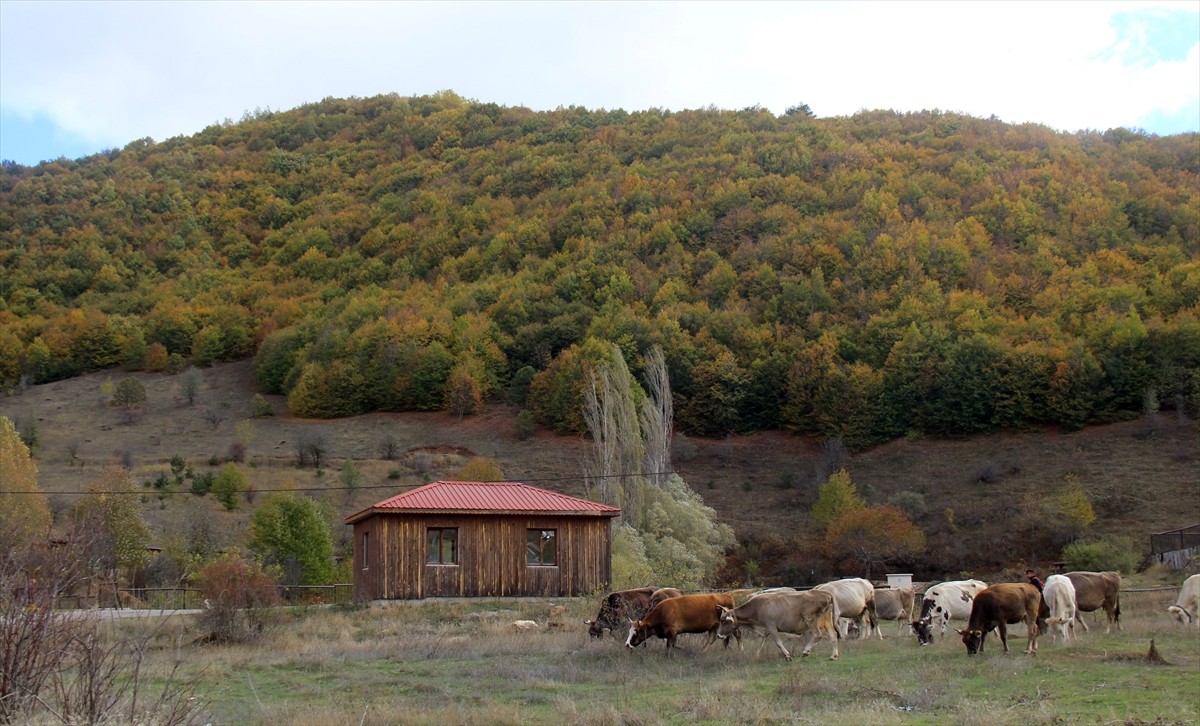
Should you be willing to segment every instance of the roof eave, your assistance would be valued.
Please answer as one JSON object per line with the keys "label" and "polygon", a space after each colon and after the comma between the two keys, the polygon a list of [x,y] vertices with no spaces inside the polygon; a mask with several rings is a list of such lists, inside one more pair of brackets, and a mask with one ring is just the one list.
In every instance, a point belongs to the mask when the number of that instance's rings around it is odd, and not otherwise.
{"label": "roof eave", "polygon": [[493,510],[434,508],[427,509],[405,508],[382,508],[372,507],[349,516],[343,520],[345,524],[350,525],[374,515],[483,515],[490,516],[497,515],[520,516],[552,516],[575,517],[585,516],[596,517],[617,517],[620,513],[619,509],[614,511],[600,510],[563,511],[557,510]]}

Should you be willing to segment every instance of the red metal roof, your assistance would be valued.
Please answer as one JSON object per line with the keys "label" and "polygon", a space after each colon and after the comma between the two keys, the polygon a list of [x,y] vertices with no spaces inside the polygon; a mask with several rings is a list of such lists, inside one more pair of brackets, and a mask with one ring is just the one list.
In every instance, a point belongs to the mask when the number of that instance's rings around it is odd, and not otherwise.
{"label": "red metal roof", "polygon": [[379,502],[371,507],[347,518],[345,523],[351,523],[373,513],[398,512],[448,512],[463,513],[502,512],[530,512],[560,514],[588,514],[613,516],[621,512],[619,508],[550,491],[515,482],[479,482],[437,481]]}

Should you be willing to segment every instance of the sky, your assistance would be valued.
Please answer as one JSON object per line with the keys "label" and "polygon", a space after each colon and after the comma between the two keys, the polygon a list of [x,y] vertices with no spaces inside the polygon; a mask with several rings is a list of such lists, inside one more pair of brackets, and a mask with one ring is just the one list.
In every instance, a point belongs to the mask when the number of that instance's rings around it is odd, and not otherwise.
{"label": "sky", "polygon": [[469,99],[546,111],[565,106],[624,110],[763,107],[777,114],[803,102],[820,118],[876,109],[953,111],[1017,123],[1035,122],[1062,131],[1127,127],[1162,135],[1200,131],[1200,0],[886,2],[626,1],[542,0],[534,2],[305,1],[87,2],[0,0],[0,158],[30,165],[58,157],[77,158],[148,137],[157,141],[188,134],[258,109],[285,110],[328,97],[413,96],[449,90]]}

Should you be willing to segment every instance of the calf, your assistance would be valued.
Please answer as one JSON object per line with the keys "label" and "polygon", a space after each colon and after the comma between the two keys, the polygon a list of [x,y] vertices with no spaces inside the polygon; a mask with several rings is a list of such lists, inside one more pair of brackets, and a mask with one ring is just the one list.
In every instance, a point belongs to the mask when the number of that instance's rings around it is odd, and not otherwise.
{"label": "calf", "polygon": [[[705,652],[716,639],[720,623],[721,607],[731,608],[735,605],[732,596],[723,593],[685,595],[664,600],[653,608],[640,620],[630,620],[630,628],[626,643],[626,648],[635,648],[651,636],[666,639],[666,653],[669,657],[676,646],[676,636],[686,633],[704,633],[708,636],[701,652]],[[741,647],[740,635],[735,629],[732,633]]]}
{"label": "calf", "polygon": [[923,597],[921,610],[917,619],[912,622],[912,628],[921,646],[933,643],[935,627],[943,638],[950,619],[967,621],[970,615],[973,599],[975,594],[988,586],[980,580],[945,581],[927,589]]}
{"label": "calf", "polygon": [[1074,635],[1074,623],[1077,617],[1075,588],[1071,580],[1064,575],[1052,575],[1046,580],[1042,593],[1042,601],[1049,613],[1044,623],[1065,643]]}
{"label": "calf", "polygon": [[1184,583],[1176,603],[1167,609],[1181,625],[1195,624],[1200,626],[1200,618],[1197,613],[1200,609],[1200,574],[1190,576]]}
{"label": "calf", "polygon": [[616,633],[628,620],[642,617],[651,608],[651,601],[656,592],[660,592],[659,588],[645,587],[613,592],[606,596],[595,619],[585,621],[589,628],[589,635],[594,638],[601,638],[606,630]]}
{"label": "calf", "polygon": [[[1077,612],[1091,612],[1101,609],[1105,611],[1107,618],[1106,632],[1110,632],[1114,625],[1120,631],[1120,606],[1119,601],[1120,577],[1118,573],[1110,571],[1102,572],[1075,571],[1066,573],[1066,577],[1070,579],[1075,587]],[[1089,629],[1085,621],[1081,618],[1076,619],[1083,626],[1085,631]]]}
{"label": "calf", "polygon": [[818,633],[828,635],[833,642],[832,660],[838,657],[838,640],[836,603],[831,593],[814,590],[806,592],[778,592],[756,595],[736,608],[722,607],[717,635],[724,637],[739,632],[740,627],[746,627],[762,637],[765,644],[767,636],[771,636],[786,660],[791,661],[792,656],[783,643],[779,633],[789,633],[797,635],[808,634],[808,639],[802,651],[802,656],[808,656]]}
{"label": "calf", "polygon": [[1036,653],[1037,625],[1041,596],[1036,587],[1027,583],[1005,583],[990,586],[981,591],[974,597],[967,630],[956,630],[961,636],[969,655],[982,654],[987,633],[997,628],[1005,653],[1009,652],[1007,644],[1007,624],[1024,622],[1027,628],[1029,643],[1025,652],[1031,655]]}
{"label": "calf", "polygon": [[914,589],[909,587],[891,589],[878,589],[874,591],[875,612],[877,620],[875,631],[882,640],[883,634],[878,622],[884,620],[893,620],[897,622],[899,628],[898,633],[902,635],[912,617],[915,599]]}

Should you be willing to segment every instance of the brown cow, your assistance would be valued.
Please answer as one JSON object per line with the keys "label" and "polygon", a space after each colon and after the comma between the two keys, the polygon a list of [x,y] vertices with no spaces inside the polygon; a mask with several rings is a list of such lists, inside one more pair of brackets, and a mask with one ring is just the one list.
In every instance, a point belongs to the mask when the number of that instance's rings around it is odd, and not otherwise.
{"label": "brown cow", "polygon": [[[1119,602],[1120,580],[1119,573],[1110,571],[1099,572],[1075,571],[1066,573],[1066,577],[1071,580],[1075,588],[1077,608],[1077,612],[1090,612],[1103,608],[1107,617],[1106,632],[1110,632],[1114,623],[1120,631],[1120,606]],[[1083,618],[1077,617],[1076,621],[1082,625],[1085,631],[1090,630]]]}
{"label": "brown cow", "polygon": [[605,630],[613,632],[615,636],[620,628],[631,619],[641,618],[651,607],[651,599],[661,589],[652,587],[645,587],[609,593],[605,598],[596,619],[584,621],[589,625],[589,635],[594,638],[602,638]]}
{"label": "brown cow", "polygon": [[[708,637],[701,652],[705,652],[718,637],[717,632],[720,624],[721,606],[730,608],[734,606],[733,596],[723,593],[685,595],[664,600],[649,611],[642,620],[630,620],[630,628],[626,643],[626,648],[635,648],[651,636],[666,639],[666,655],[670,655],[675,646],[677,635],[687,633],[707,633]],[[740,635],[736,630],[732,633],[741,647]]]}
{"label": "brown cow", "polygon": [[807,657],[818,634],[829,636],[833,643],[832,659],[837,659],[839,634],[836,625],[837,617],[835,601],[831,593],[813,590],[806,592],[779,592],[757,595],[736,608],[721,607],[721,617],[717,635],[724,637],[738,633],[740,626],[746,626],[765,639],[771,636],[787,661],[792,661],[792,656],[783,644],[780,633],[789,633],[799,635],[808,634],[808,639],[802,651],[802,656]]}
{"label": "brown cow", "polygon": [[967,629],[958,631],[969,655],[982,654],[987,633],[997,628],[1005,653],[1008,653],[1006,625],[1023,622],[1027,625],[1029,643],[1025,652],[1032,655],[1036,653],[1037,625],[1041,603],[1041,595],[1035,586],[1027,583],[1003,583],[990,586],[979,592],[974,598]]}
{"label": "brown cow", "polygon": [[654,591],[651,596],[648,607],[646,611],[652,608],[662,601],[670,598],[682,596],[683,592],[675,588],[665,587]]}

